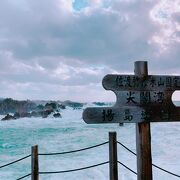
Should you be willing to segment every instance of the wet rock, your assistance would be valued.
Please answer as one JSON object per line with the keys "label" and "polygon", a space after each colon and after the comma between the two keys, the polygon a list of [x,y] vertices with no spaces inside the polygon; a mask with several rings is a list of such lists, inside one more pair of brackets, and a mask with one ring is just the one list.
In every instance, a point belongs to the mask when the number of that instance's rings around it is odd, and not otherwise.
{"label": "wet rock", "polygon": [[16,112],[15,111],[14,116],[16,119],[20,118],[20,113]]}
{"label": "wet rock", "polygon": [[42,115],[40,111],[32,111],[31,113],[31,117],[41,117]]}
{"label": "wet rock", "polygon": [[3,118],[1,119],[3,120],[12,120],[17,119],[13,116],[8,114]]}
{"label": "wet rock", "polygon": [[48,110],[46,110],[41,112],[42,118],[46,118],[54,111],[50,109]]}
{"label": "wet rock", "polygon": [[66,106],[62,104],[58,104],[58,107],[61,109],[66,109]]}
{"label": "wet rock", "polygon": [[22,118],[26,117],[30,118],[31,117],[31,113],[26,112],[22,112],[21,114],[20,112],[20,117]]}
{"label": "wet rock", "polygon": [[56,113],[52,115],[56,118],[61,118],[62,117],[60,113]]}

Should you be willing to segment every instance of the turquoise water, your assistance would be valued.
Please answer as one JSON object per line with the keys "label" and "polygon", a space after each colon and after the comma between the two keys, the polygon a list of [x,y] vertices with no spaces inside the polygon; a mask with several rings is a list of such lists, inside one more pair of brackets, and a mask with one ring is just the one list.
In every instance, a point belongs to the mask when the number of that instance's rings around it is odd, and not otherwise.
{"label": "turquoise water", "polygon": [[[116,131],[118,136],[118,140],[122,142],[134,151],[136,150],[135,135],[135,124],[126,124],[122,127],[119,127],[118,124],[94,125],[89,125],[85,124],[81,117],[82,115],[82,110],[76,110],[68,109],[61,112],[63,118],[59,119],[49,118],[45,119],[39,118],[25,118],[17,120],[0,122],[0,130],[1,134],[0,139],[0,166],[7,163],[27,155],[31,153],[31,146],[37,144],[39,147],[39,153],[58,152],[67,151],[82,148],[104,142],[108,140],[108,131]],[[180,175],[180,123],[152,123],[151,127],[152,141],[152,146],[153,162],[162,167],[172,171]],[[39,161],[40,171],[52,171],[72,169],[87,166],[106,161],[108,161],[108,145],[104,145],[104,146],[78,153],[54,156],[40,156]],[[82,171],[63,174],[47,175],[41,175],[39,179],[48,180],[59,180],[63,179],[84,180],[96,179],[100,180],[104,180],[108,179],[109,175],[108,165],[104,165],[102,166]],[[30,166],[31,158],[27,159],[10,166],[0,169],[0,179],[5,180],[14,180],[29,173],[31,168]],[[136,158],[118,145],[118,154],[119,160],[123,162],[134,170],[136,171]],[[119,165],[119,173],[120,179],[127,180],[135,180],[136,176]],[[154,179],[162,180],[175,180],[177,179],[154,168],[153,175],[154,173]]]}

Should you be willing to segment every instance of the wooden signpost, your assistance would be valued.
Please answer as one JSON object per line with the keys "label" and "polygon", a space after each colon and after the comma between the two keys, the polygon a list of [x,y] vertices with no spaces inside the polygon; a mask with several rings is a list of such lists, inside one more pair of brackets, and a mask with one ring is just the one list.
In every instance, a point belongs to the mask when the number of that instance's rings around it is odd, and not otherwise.
{"label": "wooden signpost", "polygon": [[151,147],[150,122],[165,122],[180,121],[180,107],[175,106],[172,101],[172,95],[176,90],[180,90],[180,76],[170,76],[148,75],[148,67],[146,61],[136,61],[135,64],[135,70],[134,68],[135,75],[106,75],[103,80],[102,84],[105,89],[113,91],[116,95],[117,99],[116,104],[112,107],[96,107],[86,108],[83,113],[83,118],[85,122],[89,124],[104,123],[136,123],[136,135],[137,157],[137,166],[138,180],[152,180],[152,170]]}
{"label": "wooden signpost", "polygon": [[89,124],[106,123],[111,123],[134,122],[134,123],[143,122],[144,120],[142,117],[141,113],[145,110],[139,107],[132,107],[124,106],[122,107],[104,107],[96,108],[94,107],[85,109],[83,116],[84,121]]}
{"label": "wooden signpost", "polygon": [[[145,122],[143,123],[137,123],[136,126],[136,141],[137,167],[137,180],[151,180],[153,179],[152,168],[152,163],[151,144],[151,139],[150,122]],[[135,75],[136,75],[142,78],[146,78],[148,75],[148,67],[147,62],[142,62],[139,61],[135,62],[135,67],[134,71]]]}

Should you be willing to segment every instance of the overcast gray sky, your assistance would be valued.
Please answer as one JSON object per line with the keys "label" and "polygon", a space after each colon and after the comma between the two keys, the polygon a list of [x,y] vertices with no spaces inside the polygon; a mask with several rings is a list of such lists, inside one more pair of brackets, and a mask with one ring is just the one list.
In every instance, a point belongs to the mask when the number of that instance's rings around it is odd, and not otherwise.
{"label": "overcast gray sky", "polygon": [[0,97],[11,97],[17,99],[43,99],[89,101],[111,101],[115,99],[115,95],[111,92],[104,90],[101,84],[102,79],[106,74],[115,73],[133,73],[134,60],[147,60],[149,65],[149,74],[180,74],[180,2],[176,0],[82,0],[14,0],[1,0],[0,6]]}

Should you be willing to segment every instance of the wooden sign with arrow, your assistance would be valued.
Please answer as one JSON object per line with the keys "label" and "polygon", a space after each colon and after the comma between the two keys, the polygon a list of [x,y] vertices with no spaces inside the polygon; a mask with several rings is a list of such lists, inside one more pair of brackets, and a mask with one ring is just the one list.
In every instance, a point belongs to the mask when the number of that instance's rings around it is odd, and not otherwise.
{"label": "wooden sign with arrow", "polygon": [[103,80],[102,84],[105,89],[113,91],[116,94],[117,100],[113,107],[96,107],[86,108],[83,113],[83,118],[85,122],[89,124],[104,123],[136,123],[136,140],[137,162],[137,180],[153,180],[152,171],[151,142],[150,122],[165,122],[180,121],[180,107],[175,106],[172,101],[172,95],[176,90],[180,90],[180,76],[174,76],[148,75],[148,69],[146,61],[135,61],[135,75],[106,75]]}
{"label": "wooden sign with arrow", "polygon": [[86,123],[123,123],[127,122],[132,123],[136,123],[145,121],[154,122],[179,121],[180,117],[180,107],[175,106],[172,101],[172,95],[176,90],[180,90],[180,76],[157,76],[151,75],[143,77],[144,76],[130,75],[106,75],[103,80],[102,84],[105,89],[113,91],[116,95],[117,99],[116,103],[114,107],[96,108],[86,108],[83,114],[83,118]]}

